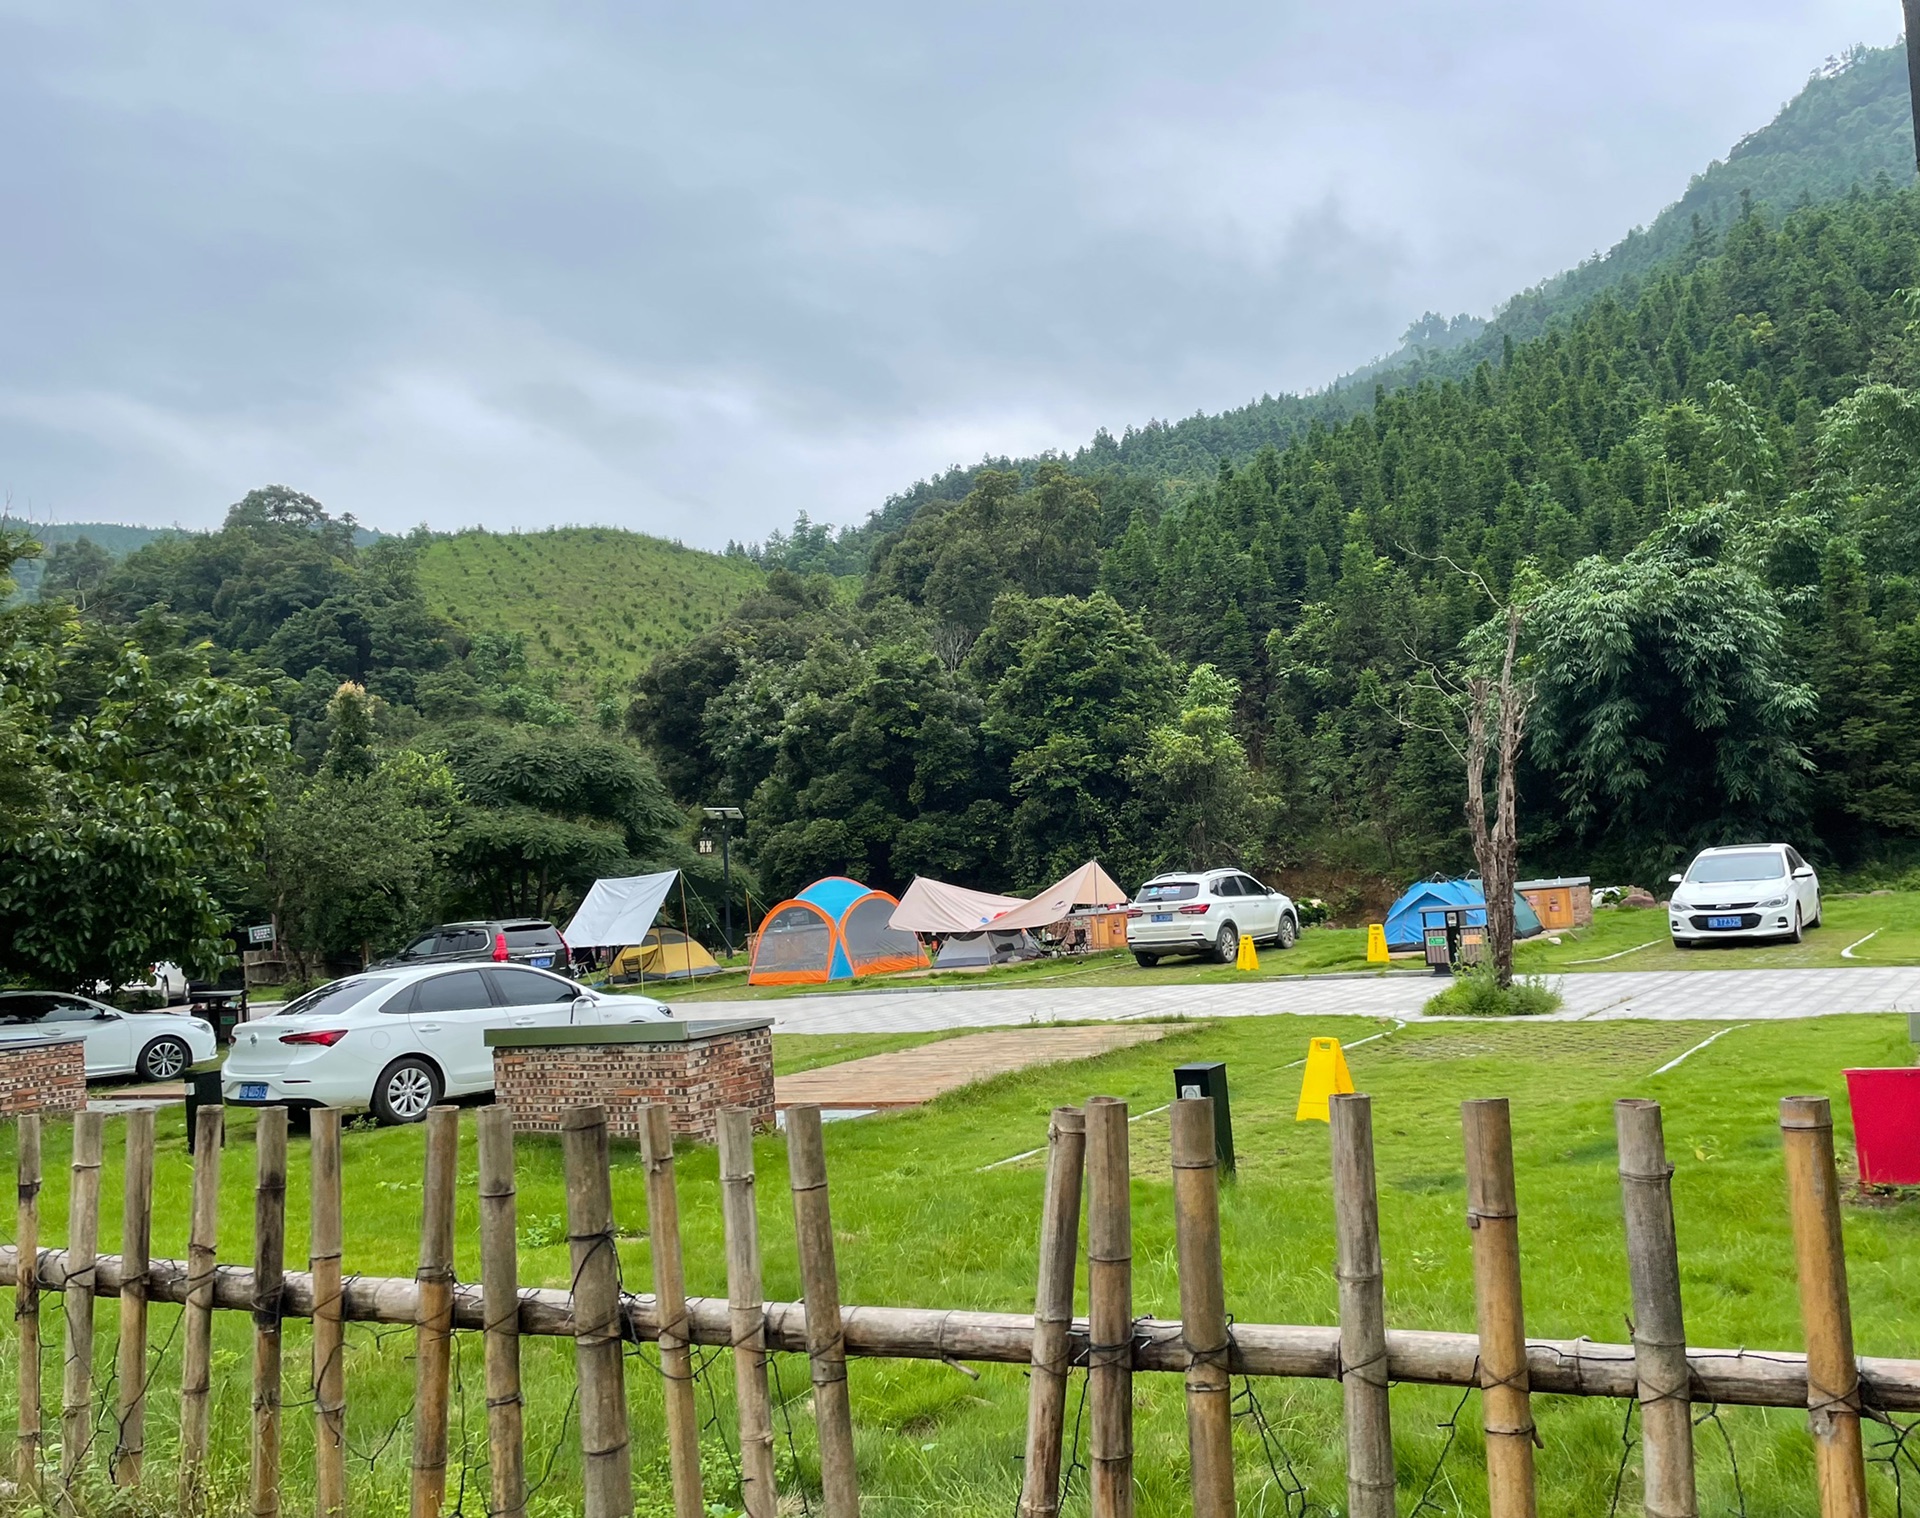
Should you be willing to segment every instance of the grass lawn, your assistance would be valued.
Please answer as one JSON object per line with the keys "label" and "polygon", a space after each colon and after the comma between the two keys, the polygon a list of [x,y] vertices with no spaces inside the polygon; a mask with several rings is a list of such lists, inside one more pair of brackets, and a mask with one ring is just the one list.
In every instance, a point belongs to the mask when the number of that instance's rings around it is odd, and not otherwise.
{"label": "grass lawn", "polygon": [[[1473,1319],[1457,1102],[1471,1095],[1513,1099],[1529,1330],[1538,1335],[1623,1340],[1628,1303],[1610,1102],[1626,1094],[1665,1101],[1690,1337],[1697,1344],[1793,1349],[1801,1345],[1776,1119],[1781,1094],[1833,1094],[1848,1149],[1843,1067],[1912,1063],[1903,1018],[1867,1015],[1740,1028],[1661,1077],[1651,1073],[1725,1024],[1415,1025],[1358,1046],[1391,1025],[1356,1019],[1240,1019],[1180,1026],[1163,1042],[995,1079],[907,1113],[831,1125],[826,1136],[846,1301],[1030,1311],[1042,1173],[1038,1158],[984,1172],[979,1167],[1042,1143],[1048,1108],[1098,1092],[1127,1098],[1141,1114],[1169,1099],[1171,1066],[1200,1057],[1229,1062],[1240,1168],[1222,1203],[1229,1308],[1242,1322],[1334,1322],[1328,1130],[1290,1120],[1309,1034],[1342,1036],[1359,1087],[1374,1094],[1389,1321],[1396,1326],[1470,1331]],[[856,1361],[851,1376],[863,1484],[876,1511],[1005,1516],[1017,1491],[1027,1381],[1018,1369]],[[409,1332],[352,1328],[347,1383],[357,1513],[404,1512],[411,1376]],[[410,1276],[416,1262],[422,1133],[412,1129],[350,1132],[345,1151],[349,1272]],[[1920,1357],[1920,1296],[1913,1291],[1920,1200],[1848,1206],[1854,1318],[1861,1353]],[[1621,1404],[1540,1397],[1542,1513],[1606,1515],[1620,1456]],[[524,1354],[533,1511],[555,1517],[577,1511],[577,1429],[568,1422],[573,1352],[565,1342],[529,1341]],[[1723,1414],[1752,1518],[1811,1512],[1814,1477],[1803,1413],[1742,1409]],[[1133,1125],[1136,1312],[1177,1314],[1167,1120],[1149,1115]],[[1272,1381],[1255,1388],[1294,1470],[1326,1512],[1344,1508],[1337,1385]],[[569,1281],[558,1141],[527,1138],[519,1144],[523,1282],[562,1287]],[[1141,1513],[1188,1511],[1180,1378],[1142,1376],[1136,1387]],[[221,1314],[214,1428],[223,1510],[239,1508],[247,1461],[247,1318]],[[679,1161],[690,1290],[719,1295],[725,1288],[714,1153],[694,1146]],[[1440,1452],[1457,1392],[1406,1387],[1393,1394],[1403,1513],[1411,1510]],[[168,1511],[179,1367],[174,1308],[155,1308],[149,1511]],[[777,1299],[799,1295],[782,1139],[759,1142],[767,1293]],[[629,1362],[642,1513],[668,1512],[658,1384],[648,1353]],[[465,1476],[465,1512],[485,1512],[479,1342],[462,1336],[453,1447]],[[179,1114],[162,1117],[154,1252],[184,1254],[188,1173]],[[1441,1514],[1484,1512],[1476,1400],[1470,1398],[1427,1509]],[[305,1324],[288,1324],[288,1510],[301,1513],[311,1448]],[[237,1113],[223,1176],[222,1259],[249,1258],[252,1121]],[[643,1176],[636,1152],[619,1148],[614,1190],[625,1281],[638,1291],[649,1281]],[[701,1383],[701,1407],[716,1414],[709,1471],[718,1496],[730,1481],[731,1370],[721,1361]],[[1238,1432],[1243,1512],[1280,1514],[1288,1510],[1247,1419]],[[45,1240],[64,1238],[66,1130],[48,1125]],[[1701,1433],[1702,1512],[1734,1508],[1726,1446]],[[471,1125],[462,1154],[458,1271],[478,1279]],[[780,1361],[800,1471],[813,1470],[801,1358]],[[293,1140],[289,1257],[305,1254],[306,1144]],[[828,1052],[871,1053],[871,1041],[792,1039],[779,1048],[783,1069]],[[48,1298],[47,1393],[58,1398],[59,1304]],[[103,1197],[118,1198],[120,1123],[111,1123]],[[111,1367],[114,1305],[100,1304],[100,1385]],[[0,1364],[0,1430],[13,1427],[14,1366]],[[116,1248],[119,1208],[110,1202],[101,1248]],[[1876,1511],[1891,1511],[1891,1486],[1876,1466]],[[777,1418],[789,1490],[796,1461]],[[1621,1511],[1638,1510],[1633,1462]],[[0,1164],[12,1165],[11,1128],[0,1130]],[[1085,1512],[1081,1479],[1068,1510]]]}

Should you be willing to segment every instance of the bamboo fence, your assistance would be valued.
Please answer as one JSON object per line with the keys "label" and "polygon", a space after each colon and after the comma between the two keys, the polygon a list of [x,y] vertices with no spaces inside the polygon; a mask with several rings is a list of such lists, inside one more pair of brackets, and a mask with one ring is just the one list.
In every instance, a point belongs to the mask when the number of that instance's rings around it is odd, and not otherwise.
{"label": "bamboo fence", "polygon": [[[1808,1413],[1821,1518],[1866,1518],[1862,1422],[1920,1410],[1920,1360],[1859,1358],[1853,1346],[1830,1111],[1824,1098],[1787,1098],[1780,1119],[1807,1353],[1695,1347],[1686,1342],[1670,1187],[1658,1104],[1624,1100],[1615,1107],[1634,1338],[1627,1344],[1528,1338],[1522,1310],[1518,1205],[1507,1103],[1468,1101],[1462,1111],[1477,1322],[1471,1335],[1386,1326],[1369,1098],[1336,1096],[1331,1107],[1337,1326],[1235,1323],[1223,1264],[1211,1104],[1183,1098],[1171,1108],[1180,1319],[1134,1314],[1127,1106],[1107,1097],[1052,1113],[1033,1313],[842,1305],[818,1109],[789,1109],[789,1181],[806,1303],[762,1301],[750,1117],[730,1108],[718,1123],[728,1297],[685,1295],[673,1149],[660,1108],[643,1143],[655,1292],[628,1292],[620,1279],[606,1114],[575,1107],[562,1121],[571,1288],[518,1285],[513,1132],[502,1108],[481,1111],[477,1196],[482,1281],[455,1279],[458,1109],[436,1108],[427,1121],[419,1272],[412,1279],[344,1276],[339,1114],[319,1114],[313,1126],[311,1269],[286,1269],[287,1113],[268,1108],[257,1125],[253,1264],[216,1264],[221,1111],[198,1113],[188,1261],[149,1258],[155,1151],[150,1113],[127,1123],[122,1256],[97,1253],[104,1128],[97,1112],[75,1116],[66,1246],[41,1247],[42,1119],[19,1118],[17,1245],[0,1246],[0,1287],[12,1287],[22,1363],[14,1475],[74,1511],[93,1461],[118,1488],[138,1489],[146,1457],[147,1311],[152,1303],[184,1305],[178,1508],[195,1511],[205,1490],[214,1314],[246,1312],[253,1322],[250,1513],[265,1518],[282,1512],[282,1323],[313,1321],[313,1358],[314,1473],[293,1509],[346,1514],[344,1326],[360,1322],[411,1328],[415,1337],[410,1508],[420,1518],[447,1510],[450,1344],[460,1332],[484,1335],[489,1513],[514,1518],[528,1507],[519,1342],[527,1336],[574,1340],[582,1511],[590,1518],[632,1514],[635,1496],[626,1366],[633,1345],[658,1345],[674,1509],[683,1518],[706,1512],[692,1349],[732,1350],[738,1427],[736,1480],[748,1518],[779,1512],[768,1370],[777,1353],[808,1356],[827,1518],[854,1518],[861,1504],[848,1390],[849,1360],[882,1358],[1017,1365],[1031,1370],[1020,1515],[1053,1518],[1061,1509],[1068,1376],[1084,1370],[1090,1407],[1088,1499],[1095,1518],[1134,1510],[1133,1377],[1169,1373],[1184,1379],[1195,1518],[1231,1518],[1235,1511],[1232,1378],[1316,1378],[1343,1386],[1350,1513],[1385,1518],[1396,1512],[1391,1384],[1412,1383],[1481,1392],[1490,1513],[1515,1518],[1537,1511],[1535,1398],[1541,1394],[1617,1399],[1637,1406],[1644,1449],[1644,1511],[1653,1518],[1695,1518],[1694,1406],[1802,1407]],[[47,1292],[61,1294],[64,1320],[60,1455],[49,1470],[38,1365]],[[91,1385],[95,1303],[120,1300],[117,1388]],[[1084,1194],[1089,1317],[1072,1316]],[[95,1399],[110,1397],[110,1438],[95,1436]]]}

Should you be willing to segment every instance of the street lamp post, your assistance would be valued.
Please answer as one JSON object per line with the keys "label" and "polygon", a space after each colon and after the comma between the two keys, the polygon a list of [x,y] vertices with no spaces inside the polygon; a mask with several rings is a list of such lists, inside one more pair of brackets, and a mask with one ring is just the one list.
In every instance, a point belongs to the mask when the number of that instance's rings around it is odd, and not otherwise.
{"label": "street lamp post", "polygon": [[723,863],[723,935],[726,952],[729,958],[734,950],[732,932],[732,908],[730,874],[730,840],[732,823],[744,820],[741,808],[729,806],[708,806],[703,808],[704,815],[711,821],[718,821],[721,826],[721,848]]}

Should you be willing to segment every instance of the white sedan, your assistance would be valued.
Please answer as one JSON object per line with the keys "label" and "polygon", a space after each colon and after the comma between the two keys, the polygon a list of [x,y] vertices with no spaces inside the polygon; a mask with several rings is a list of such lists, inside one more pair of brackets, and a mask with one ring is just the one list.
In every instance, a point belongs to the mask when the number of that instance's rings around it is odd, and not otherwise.
{"label": "white sedan", "polygon": [[1684,874],[1669,877],[1674,888],[1669,904],[1670,935],[1676,948],[1685,948],[1716,939],[1784,938],[1798,943],[1806,929],[1820,926],[1823,912],[1817,873],[1792,847],[1782,844],[1710,848],[1699,853]]}
{"label": "white sedan", "polygon": [[178,1079],[191,1064],[214,1058],[217,1044],[211,1024],[197,1017],[171,1012],[124,1012],[90,998],[71,993],[16,991],[0,993],[0,1042],[57,1034],[82,1036],[84,1043],[83,1059],[87,1080],[133,1074],[154,1082]]}
{"label": "white sedan", "polygon": [[494,1088],[492,1051],[484,1041],[489,1028],[623,1024],[668,1020],[672,1013],[650,998],[602,994],[554,973],[525,966],[438,964],[372,971],[329,984],[237,1029],[223,1072],[223,1098],[232,1104],[367,1107],[382,1124],[415,1123],[443,1098],[489,1092]]}

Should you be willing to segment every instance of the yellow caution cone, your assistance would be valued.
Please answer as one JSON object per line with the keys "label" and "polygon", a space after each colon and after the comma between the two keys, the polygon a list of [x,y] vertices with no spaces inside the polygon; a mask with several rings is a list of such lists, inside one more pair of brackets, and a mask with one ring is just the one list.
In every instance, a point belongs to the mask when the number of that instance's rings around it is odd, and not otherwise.
{"label": "yellow caution cone", "polygon": [[1243,934],[1239,937],[1236,969],[1242,971],[1257,971],[1260,967],[1254,942],[1250,935]]}
{"label": "yellow caution cone", "polygon": [[1369,963],[1387,963],[1391,961],[1383,924],[1374,923],[1368,925],[1366,958]]}
{"label": "yellow caution cone", "polygon": [[1330,1122],[1329,1095],[1351,1093],[1355,1090],[1338,1038],[1314,1038],[1310,1042],[1302,1088],[1295,1120]]}

